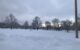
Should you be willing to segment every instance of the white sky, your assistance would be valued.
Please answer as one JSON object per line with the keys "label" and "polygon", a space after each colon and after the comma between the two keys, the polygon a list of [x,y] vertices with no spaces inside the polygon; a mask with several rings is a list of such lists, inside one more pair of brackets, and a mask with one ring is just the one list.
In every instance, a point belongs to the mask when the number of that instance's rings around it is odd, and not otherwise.
{"label": "white sky", "polygon": [[[58,18],[62,20],[67,19],[73,20],[74,18],[74,0],[0,0],[0,20],[1,22],[4,18],[5,17],[9,15],[10,13],[14,14],[14,15],[18,20],[23,21],[27,20],[31,22],[31,21],[33,18],[33,17],[37,16],[42,17],[40,18],[44,21],[48,20],[52,20],[54,18]],[[78,12],[79,10],[80,11],[79,7],[80,3],[80,0],[78,0]],[[80,12],[77,13],[79,14]]]}

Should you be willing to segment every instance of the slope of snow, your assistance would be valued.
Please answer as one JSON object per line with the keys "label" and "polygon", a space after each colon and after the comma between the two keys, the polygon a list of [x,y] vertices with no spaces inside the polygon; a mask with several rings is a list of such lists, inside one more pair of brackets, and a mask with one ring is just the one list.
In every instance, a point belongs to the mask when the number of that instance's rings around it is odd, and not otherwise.
{"label": "slope of snow", "polygon": [[75,37],[75,33],[72,31],[68,33],[65,31],[59,31],[47,30],[49,31],[45,30],[37,30],[39,31],[35,30],[31,30],[17,29],[11,29],[13,30],[9,29],[0,29],[0,50],[80,50],[80,39],[76,39]]}

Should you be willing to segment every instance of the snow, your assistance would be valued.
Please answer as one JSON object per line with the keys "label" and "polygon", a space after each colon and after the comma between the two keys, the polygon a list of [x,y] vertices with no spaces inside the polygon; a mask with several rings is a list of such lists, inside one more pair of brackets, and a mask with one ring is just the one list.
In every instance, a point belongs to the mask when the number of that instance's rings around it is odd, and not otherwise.
{"label": "snow", "polygon": [[13,30],[9,29],[0,29],[0,50],[80,50],[80,38],[78,39],[75,38],[75,34],[74,31],[71,31],[67,33],[66,31],[59,31],[47,30],[49,31],[45,30],[37,30],[39,31],[35,30],[21,29],[11,29]]}

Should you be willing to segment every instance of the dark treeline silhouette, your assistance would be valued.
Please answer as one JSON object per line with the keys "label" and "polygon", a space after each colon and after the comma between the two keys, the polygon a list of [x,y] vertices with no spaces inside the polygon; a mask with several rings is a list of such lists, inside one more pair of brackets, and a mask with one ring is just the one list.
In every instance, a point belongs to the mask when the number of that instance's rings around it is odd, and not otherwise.
{"label": "dark treeline silhouette", "polygon": [[[67,30],[68,33],[70,29],[71,30],[74,30],[75,28],[75,23],[69,20],[65,20],[61,21],[60,20],[56,18],[51,21],[53,22],[47,21],[45,21],[44,25],[46,26],[43,26],[43,24],[40,18],[41,17],[35,16],[35,17],[32,21],[32,23],[30,25],[28,21],[25,21],[23,25],[20,25],[18,20],[17,20],[13,14],[10,14],[10,15],[6,17],[4,22],[0,22],[0,28],[11,28],[11,29],[15,28],[28,29],[38,29],[36,30],[40,29],[51,30]],[[78,30],[80,30],[80,23],[78,21]]]}

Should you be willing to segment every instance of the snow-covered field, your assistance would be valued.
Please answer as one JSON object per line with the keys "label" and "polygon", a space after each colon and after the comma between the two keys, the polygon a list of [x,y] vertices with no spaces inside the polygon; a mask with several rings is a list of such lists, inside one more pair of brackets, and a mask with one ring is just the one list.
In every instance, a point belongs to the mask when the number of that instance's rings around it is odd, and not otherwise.
{"label": "snow-covered field", "polygon": [[35,30],[31,30],[17,29],[11,29],[13,30],[9,29],[0,29],[0,50],[80,50],[80,38],[78,39],[75,38],[75,34],[74,31],[72,31],[68,33],[65,31],[58,31],[48,30],[50,31],[44,30],[37,30],[39,31]]}

